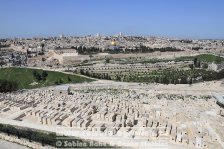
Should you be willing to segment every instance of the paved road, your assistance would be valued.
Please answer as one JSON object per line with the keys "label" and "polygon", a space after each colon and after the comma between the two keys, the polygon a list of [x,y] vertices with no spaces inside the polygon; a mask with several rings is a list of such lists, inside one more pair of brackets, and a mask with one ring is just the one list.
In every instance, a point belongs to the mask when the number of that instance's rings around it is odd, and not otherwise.
{"label": "paved road", "polygon": [[30,148],[14,143],[3,140],[0,139],[0,149],[28,149]]}

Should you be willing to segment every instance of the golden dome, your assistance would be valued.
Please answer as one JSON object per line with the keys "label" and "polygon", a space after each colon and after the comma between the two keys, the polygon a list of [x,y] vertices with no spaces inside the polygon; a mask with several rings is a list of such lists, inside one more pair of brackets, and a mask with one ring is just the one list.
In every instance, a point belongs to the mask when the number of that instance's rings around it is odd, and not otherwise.
{"label": "golden dome", "polygon": [[111,45],[115,46],[117,44],[115,43],[117,42],[113,41],[112,40]]}

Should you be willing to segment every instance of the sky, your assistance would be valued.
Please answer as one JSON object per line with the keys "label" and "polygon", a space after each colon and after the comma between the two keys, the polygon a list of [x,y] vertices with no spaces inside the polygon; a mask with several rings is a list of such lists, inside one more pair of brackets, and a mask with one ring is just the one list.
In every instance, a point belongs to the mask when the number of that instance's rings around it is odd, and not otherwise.
{"label": "sky", "polygon": [[58,36],[61,34],[72,36],[94,35],[98,33],[105,35],[114,35],[121,32],[127,35],[157,36],[162,37],[187,38],[200,39],[224,39],[224,0],[0,0],[0,38],[29,37],[39,37]]}

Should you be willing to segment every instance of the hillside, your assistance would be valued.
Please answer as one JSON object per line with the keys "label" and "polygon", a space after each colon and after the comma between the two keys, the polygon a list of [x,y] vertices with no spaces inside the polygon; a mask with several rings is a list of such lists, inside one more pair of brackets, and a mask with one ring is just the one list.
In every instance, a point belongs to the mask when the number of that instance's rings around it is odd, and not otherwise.
{"label": "hillside", "polygon": [[71,83],[77,83],[90,82],[95,80],[91,79],[76,75],[61,73],[62,72],[47,71],[45,72],[47,75],[45,79],[41,79],[39,80],[35,77],[34,72],[35,71],[39,74],[43,74],[44,70],[25,68],[1,68],[0,71],[0,80],[16,81],[18,84],[18,88],[21,89],[30,89],[35,88],[48,86],[55,85]]}

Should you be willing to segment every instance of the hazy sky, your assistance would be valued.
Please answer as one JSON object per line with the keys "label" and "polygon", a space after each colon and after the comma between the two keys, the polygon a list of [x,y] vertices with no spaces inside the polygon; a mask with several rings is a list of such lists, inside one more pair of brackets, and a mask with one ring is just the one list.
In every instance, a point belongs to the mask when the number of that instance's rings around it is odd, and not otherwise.
{"label": "hazy sky", "polygon": [[57,36],[62,33],[66,35],[75,35],[73,36],[101,33],[101,34],[112,35],[122,32],[129,35],[147,35],[171,37],[190,38],[220,38],[224,39],[224,0],[0,0],[0,38],[11,37],[24,37]]}

